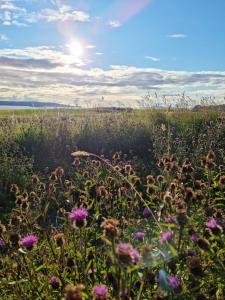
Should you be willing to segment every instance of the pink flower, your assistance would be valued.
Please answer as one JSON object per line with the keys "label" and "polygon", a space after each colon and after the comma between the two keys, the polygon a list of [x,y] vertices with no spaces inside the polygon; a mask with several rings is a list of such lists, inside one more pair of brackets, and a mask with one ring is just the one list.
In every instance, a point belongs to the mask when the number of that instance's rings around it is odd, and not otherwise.
{"label": "pink flower", "polygon": [[103,300],[107,299],[108,295],[108,290],[107,286],[103,285],[96,285],[93,289],[93,293],[95,297],[96,300]]}
{"label": "pink flower", "polygon": [[163,233],[160,238],[160,243],[162,244],[169,240],[172,236],[172,232],[168,231],[167,231]]}
{"label": "pink flower", "polygon": [[136,239],[143,239],[145,235],[145,233],[143,232],[136,232],[134,235]]}
{"label": "pink flower", "polygon": [[32,249],[34,245],[36,245],[38,241],[38,237],[34,235],[31,235],[24,237],[21,241],[22,246],[30,250],[31,249]]}
{"label": "pink flower", "polygon": [[136,249],[132,249],[131,252],[131,257],[132,257],[135,264],[137,264],[140,258],[140,256],[137,250]]}
{"label": "pink flower", "polygon": [[88,215],[87,210],[84,208],[75,208],[77,209],[73,209],[71,213],[70,212],[69,216],[72,221],[83,221]]}
{"label": "pink flower", "polygon": [[209,222],[206,224],[208,228],[212,229],[217,228],[218,225],[217,221],[213,218],[211,218]]}

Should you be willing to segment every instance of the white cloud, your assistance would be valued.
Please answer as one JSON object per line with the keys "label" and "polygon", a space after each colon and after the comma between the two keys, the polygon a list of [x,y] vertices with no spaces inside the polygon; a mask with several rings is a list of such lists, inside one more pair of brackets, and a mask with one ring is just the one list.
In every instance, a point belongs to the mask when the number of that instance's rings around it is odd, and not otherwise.
{"label": "white cloud", "polygon": [[172,38],[183,39],[181,38],[185,38],[188,36],[186,34],[180,33],[176,33],[174,34],[168,35],[168,37]]}
{"label": "white cloud", "polygon": [[9,40],[8,39],[6,35],[4,34],[0,34],[0,42],[4,42]]}
{"label": "white cloud", "polygon": [[97,47],[94,45],[87,45],[86,48],[89,49],[93,49]]}
{"label": "white cloud", "polygon": [[121,22],[118,20],[113,20],[109,21],[109,26],[112,28],[117,28],[122,26]]}
{"label": "white cloud", "polygon": [[42,21],[48,22],[69,21],[67,20],[78,22],[87,22],[91,19],[87,12],[72,9],[69,5],[63,5],[59,4],[56,9],[46,8],[38,12],[31,12],[26,10],[26,8],[17,6],[11,1],[0,0],[0,24],[7,26],[27,26],[31,23]]}
{"label": "white cloud", "polygon": [[171,71],[153,68],[146,68],[127,66],[111,66],[105,69],[97,68],[81,68],[79,62],[68,65],[68,55],[52,47],[41,46],[43,47],[31,47],[23,49],[0,49],[0,72],[1,76],[0,87],[0,99],[32,99],[46,101],[52,101],[70,103],[74,103],[75,99],[79,104],[86,105],[91,105],[102,104],[101,96],[105,97],[105,105],[116,105],[137,106],[141,98],[148,91],[169,94],[177,94],[185,91],[189,94],[199,97],[203,95],[216,96],[222,99],[224,95],[224,90],[225,72],[201,72]]}
{"label": "white cloud", "polygon": [[160,61],[160,58],[151,56],[146,56],[145,58],[154,62]]}
{"label": "white cloud", "polygon": [[100,56],[104,54],[101,52],[96,52],[95,55]]}

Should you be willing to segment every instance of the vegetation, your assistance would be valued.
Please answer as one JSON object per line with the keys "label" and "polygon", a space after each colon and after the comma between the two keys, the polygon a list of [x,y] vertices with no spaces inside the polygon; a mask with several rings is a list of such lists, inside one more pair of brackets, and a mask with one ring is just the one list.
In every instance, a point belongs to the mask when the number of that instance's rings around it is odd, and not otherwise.
{"label": "vegetation", "polygon": [[190,300],[210,299],[221,300],[225,298],[225,215],[224,211],[225,191],[225,124],[224,113],[209,111],[198,113],[183,110],[167,111],[156,110],[111,112],[101,112],[90,110],[46,110],[22,111],[0,111],[0,216],[2,221],[0,225],[0,281],[1,299],[62,299],[71,300],[94,299],[98,300],[115,299],[179,299]]}

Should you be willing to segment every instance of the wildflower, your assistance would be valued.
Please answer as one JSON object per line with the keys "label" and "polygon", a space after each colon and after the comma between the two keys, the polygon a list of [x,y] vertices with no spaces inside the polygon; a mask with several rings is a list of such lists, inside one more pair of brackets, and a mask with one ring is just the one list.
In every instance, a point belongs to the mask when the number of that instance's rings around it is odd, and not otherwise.
{"label": "wildflower", "polygon": [[195,241],[196,243],[199,238],[199,234],[194,232],[195,233],[192,233],[190,237],[191,241],[195,243]]}
{"label": "wildflower", "polygon": [[35,245],[36,245],[38,241],[38,237],[34,235],[31,235],[24,237],[21,241],[22,246],[29,250],[31,250],[34,246]]}
{"label": "wildflower", "polygon": [[5,243],[4,240],[1,240],[0,238],[0,249],[3,249],[5,247]]}
{"label": "wildflower", "polygon": [[151,216],[152,216],[150,209],[147,207],[145,207],[143,211],[143,216],[146,218],[150,217]]}
{"label": "wildflower", "polygon": [[63,177],[65,173],[64,174],[64,169],[61,167],[57,167],[55,171],[56,175],[58,178],[62,178]]}
{"label": "wildflower", "polygon": [[211,229],[213,229],[217,227],[218,225],[217,221],[213,218],[211,218],[211,220],[207,223],[207,227]]}
{"label": "wildflower", "polygon": [[70,284],[66,286],[65,291],[65,296],[64,300],[82,300],[84,299],[82,295],[82,291],[84,290],[84,285],[80,284],[75,286],[72,284]]}
{"label": "wildflower", "polygon": [[178,290],[179,289],[181,284],[180,279],[176,276],[172,276],[174,275],[170,276],[169,275],[168,280],[169,286],[175,290]]}
{"label": "wildflower", "polygon": [[176,216],[169,216],[165,218],[165,222],[171,224],[175,224],[176,222]]}
{"label": "wildflower", "polygon": [[136,239],[140,240],[144,238],[145,234],[144,232],[136,232],[134,235]]}
{"label": "wildflower", "polygon": [[107,286],[103,285],[97,285],[93,288],[93,292],[92,290],[94,297],[94,299],[97,300],[106,300],[108,297],[108,290]]}
{"label": "wildflower", "polygon": [[54,182],[55,181],[57,180],[57,176],[56,172],[52,172],[50,176],[50,180]]}
{"label": "wildflower", "polygon": [[167,231],[163,233],[160,238],[160,243],[162,244],[166,242],[170,239],[171,239],[172,235],[172,232],[168,231]]}
{"label": "wildflower", "polygon": [[86,209],[84,208],[75,208],[77,209],[73,209],[71,213],[69,215],[70,219],[74,222],[75,222],[76,226],[80,228],[84,226],[85,226],[86,222],[86,218],[88,215],[88,213]]}
{"label": "wildflower", "polygon": [[172,197],[170,193],[171,192],[166,192],[164,196],[164,201],[168,202],[169,204],[172,200]]}
{"label": "wildflower", "polygon": [[132,265],[132,264],[135,259],[135,253],[131,252],[134,250],[131,244],[129,243],[121,243],[117,245],[116,250],[117,257],[119,262],[126,267]]}
{"label": "wildflower", "polygon": [[60,285],[60,281],[58,277],[54,276],[50,279],[49,283],[53,289],[57,289]]}
{"label": "wildflower", "polygon": [[136,249],[132,249],[131,252],[131,257],[133,258],[133,262],[136,264],[137,264],[140,258],[140,256],[137,250]]}
{"label": "wildflower", "polygon": [[102,222],[101,226],[104,230],[104,236],[110,240],[114,240],[113,239],[120,234],[120,232],[117,226],[119,225],[119,221],[115,219],[106,219]]}
{"label": "wildflower", "polygon": [[99,196],[102,197],[106,197],[108,194],[108,192],[104,186],[100,186],[98,189]]}
{"label": "wildflower", "polygon": [[97,272],[97,269],[93,268],[90,268],[87,273],[88,275],[92,275]]}

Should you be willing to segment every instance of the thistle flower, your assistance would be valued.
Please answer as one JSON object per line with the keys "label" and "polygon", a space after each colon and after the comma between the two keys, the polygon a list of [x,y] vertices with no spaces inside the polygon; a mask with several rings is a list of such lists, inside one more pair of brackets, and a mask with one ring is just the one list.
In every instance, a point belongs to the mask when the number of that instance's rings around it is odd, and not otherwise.
{"label": "thistle flower", "polygon": [[191,234],[190,238],[193,243],[197,242],[197,241],[199,238],[199,234],[194,232],[194,233]]}
{"label": "thistle flower", "polygon": [[131,256],[133,259],[133,261],[136,265],[139,261],[140,257],[139,253],[136,249],[132,249],[131,252]]}
{"label": "thistle flower", "polygon": [[6,244],[5,244],[4,240],[1,240],[0,238],[0,250],[4,248]]}
{"label": "thistle flower", "polygon": [[167,231],[163,233],[160,238],[160,243],[162,244],[166,242],[171,239],[172,235],[172,232],[171,231]]}
{"label": "thistle flower", "polygon": [[192,257],[190,257],[189,264],[189,268],[191,273],[197,276],[201,276],[202,274],[202,269],[200,261],[198,257],[194,256]]}
{"label": "thistle flower", "polygon": [[117,245],[116,250],[117,260],[118,258],[119,263],[125,267],[131,266],[133,262],[135,262],[136,257],[136,253],[132,252],[134,250],[131,244],[129,243],[121,243]]}
{"label": "thistle flower", "polygon": [[147,207],[145,207],[143,211],[143,216],[146,218],[148,218],[152,216],[150,209]]}
{"label": "thistle flower", "polygon": [[31,180],[32,184],[35,185],[40,181],[37,175],[32,175]]}
{"label": "thistle flower", "polygon": [[157,177],[157,181],[158,183],[162,183],[164,181],[164,177],[162,175],[158,175]]}
{"label": "thistle flower", "polygon": [[93,292],[94,298],[96,300],[106,300],[108,297],[108,290],[107,286],[103,285],[96,285],[93,289],[92,294]]}
{"label": "thistle flower", "polygon": [[38,237],[34,235],[30,235],[25,237],[20,241],[22,246],[29,250],[30,250],[36,245],[38,241]]}
{"label": "thistle flower", "polygon": [[142,240],[144,238],[145,234],[144,232],[136,232],[135,234],[134,232],[134,237],[139,240]]}
{"label": "thistle flower", "polygon": [[74,223],[75,221],[76,226],[80,228],[84,226],[85,226],[86,222],[86,218],[88,215],[88,213],[86,209],[84,208],[75,208],[77,209],[73,209],[71,213],[70,212],[69,217]]}
{"label": "thistle flower", "polygon": [[169,286],[175,290],[177,290],[181,287],[181,283],[179,278],[177,276],[171,275],[173,276],[169,276],[168,279]]}
{"label": "thistle flower", "polygon": [[50,279],[49,283],[53,289],[57,289],[60,285],[60,279],[58,277],[54,276]]}
{"label": "thistle flower", "polygon": [[151,185],[155,183],[155,180],[153,176],[152,175],[148,175],[146,178],[148,186],[149,185]]}
{"label": "thistle flower", "polygon": [[217,228],[218,225],[217,221],[213,218],[211,218],[209,222],[206,224],[208,228],[212,229]]}
{"label": "thistle flower", "polygon": [[176,217],[177,216],[169,216],[165,218],[165,222],[171,224],[175,224],[177,220]]}

